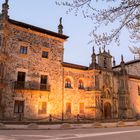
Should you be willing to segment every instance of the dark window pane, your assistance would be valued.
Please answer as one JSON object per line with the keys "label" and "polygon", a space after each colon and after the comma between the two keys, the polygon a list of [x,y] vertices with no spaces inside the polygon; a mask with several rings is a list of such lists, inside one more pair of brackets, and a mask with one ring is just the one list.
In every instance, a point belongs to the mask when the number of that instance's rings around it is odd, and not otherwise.
{"label": "dark window pane", "polygon": [[82,80],[80,80],[79,83],[78,88],[80,89],[84,89],[84,84]]}
{"label": "dark window pane", "polygon": [[25,46],[21,46],[20,49],[20,53],[23,54],[27,54],[27,47]]}
{"label": "dark window pane", "polygon": [[48,76],[46,75],[41,75],[40,86],[41,91],[42,90],[46,90],[47,88]]}
{"label": "dark window pane", "polygon": [[25,82],[25,77],[26,73],[24,72],[18,72],[17,81]]}
{"label": "dark window pane", "polygon": [[48,52],[44,51],[42,53],[42,57],[44,58],[48,58]]}
{"label": "dark window pane", "polygon": [[47,84],[47,82],[48,76],[46,75],[41,75],[41,84]]}
{"label": "dark window pane", "polygon": [[24,101],[22,101],[16,100],[15,102],[14,109],[14,113],[23,113],[24,111]]}
{"label": "dark window pane", "polygon": [[70,79],[66,79],[65,82],[65,88],[72,88]]}

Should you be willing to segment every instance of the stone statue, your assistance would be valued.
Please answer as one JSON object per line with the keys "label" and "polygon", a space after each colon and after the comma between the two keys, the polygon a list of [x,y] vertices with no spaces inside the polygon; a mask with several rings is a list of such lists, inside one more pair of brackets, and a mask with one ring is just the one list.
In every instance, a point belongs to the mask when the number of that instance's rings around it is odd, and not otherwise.
{"label": "stone statue", "polygon": [[62,25],[62,16],[59,21],[60,21],[60,25]]}
{"label": "stone statue", "polygon": [[58,33],[63,34],[63,29],[62,20],[62,16],[59,21],[58,29]]}

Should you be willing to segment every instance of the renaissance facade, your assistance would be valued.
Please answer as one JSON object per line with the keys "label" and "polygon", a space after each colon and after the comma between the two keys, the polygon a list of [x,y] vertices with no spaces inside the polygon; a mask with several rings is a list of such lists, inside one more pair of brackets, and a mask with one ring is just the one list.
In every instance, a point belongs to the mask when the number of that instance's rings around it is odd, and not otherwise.
{"label": "renaissance facade", "polygon": [[6,1],[2,6],[2,12],[0,15],[0,119],[4,119],[27,120],[48,118],[50,115],[53,119],[58,118],[64,120],[75,120],[79,116],[92,119],[101,119],[132,118],[140,116],[140,61],[139,59],[127,62],[125,63],[122,55],[120,65],[115,66],[115,59],[112,67],[112,57],[109,51],[99,49],[99,54],[95,54],[94,48],[93,48],[91,64],[88,67],[69,63],[63,62],[64,47],[64,43],[69,37],[63,34],[62,18],[60,21],[57,33],[8,18],[8,7],[9,9],[8,1]]}

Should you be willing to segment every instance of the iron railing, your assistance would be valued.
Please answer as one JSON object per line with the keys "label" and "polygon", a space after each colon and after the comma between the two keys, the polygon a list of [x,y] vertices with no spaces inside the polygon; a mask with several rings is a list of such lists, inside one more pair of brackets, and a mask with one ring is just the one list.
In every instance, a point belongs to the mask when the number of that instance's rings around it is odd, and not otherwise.
{"label": "iron railing", "polygon": [[20,81],[16,81],[15,83],[14,81],[14,89],[15,89],[19,90],[17,89],[24,90],[37,90],[46,91],[50,91],[50,85],[46,84],[42,84],[35,82],[30,81],[26,82],[22,81],[24,82]]}

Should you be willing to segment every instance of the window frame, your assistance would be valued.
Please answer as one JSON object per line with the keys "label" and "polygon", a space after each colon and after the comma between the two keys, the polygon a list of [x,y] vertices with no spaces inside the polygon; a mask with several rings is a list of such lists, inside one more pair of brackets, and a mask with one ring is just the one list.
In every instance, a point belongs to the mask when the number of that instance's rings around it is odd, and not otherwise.
{"label": "window frame", "polygon": [[40,101],[38,104],[38,114],[41,115],[47,114],[47,102],[45,101]]}
{"label": "window frame", "polygon": [[[48,75],[42,75],[40,76],[40,89],[43,90],[48,88]],[[45,77],[45,78],[44,77]],[[44,78],[44,79],[43,79]]]}
{"label": "window frame", "polygon": [[[79,114],[84,114],[85,112],[85,105],[82,101],[80,104],[79,102]],[[82,104],[82,109],[81,107]]]}
{"label": "window frame", "polygon": [[140,85],[138,85],[138,96],[140,96]]}
{"label": "window frame", "polygon": [[68,78],[66,78],[65,81],[65,88],[72,88],[72,83],[70,79]]}
{"label": "window frame", "polygon": [[21,113],[25,113],[24,112],[25,101],[21,100],[15,100],[14,105],[14,113],[19,113],[17,114]]}
{"label": "window frame", "polygon": [[[17,82],[25,82],[25,79],[26,79],[26,72],[23,72],[23,71],[18,71],[18,73],[17,73]],[[24,74],[24,78],[21,75]],[[19,80],[19,79],[24,79],[24,80]],[[21,77],[20,77],[21,76]],[[21,77],[22,77],[22,78]]]}
{"label": "window frame", "polygon": [[49,57],[49,52],[48,51],[44,51],[43,49],[42,54],[42,58],[48,59]]}
{"label": "window frame", "polygon": [[67,102],[66,105],[66,114],[71,114],[72,112],[72,106],[70,102]]}
{"label": "window frame", "polygon": [[22,45],[20,47],[20,54],[23,55],[27,55],[28,53],[28,46]]}
{"label": "window frame", "polygon": [[83,80],[79,80],[78,85],[78,89],[84,89],[84,84]]}

